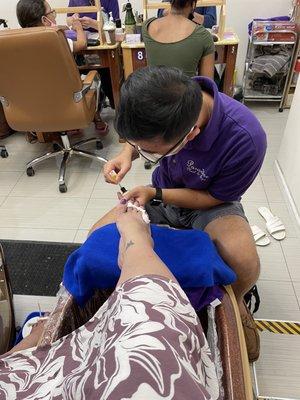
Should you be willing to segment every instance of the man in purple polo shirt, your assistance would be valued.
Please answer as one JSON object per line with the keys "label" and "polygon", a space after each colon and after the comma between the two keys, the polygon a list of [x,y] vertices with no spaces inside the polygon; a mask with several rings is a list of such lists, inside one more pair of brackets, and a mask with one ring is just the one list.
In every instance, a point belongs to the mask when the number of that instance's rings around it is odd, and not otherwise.
{"label": "man in purple polo shirt", "polygon": [[[249,358],[252,362],[259,356],[259,339],[252,316],[243,301],[243,296],[257,282],[260,267],[259,260],[251,230],[240,202],[242,196],[255,179],[262,165],[266,149],[266,135],[258,120],[244,105],[219,92],[214,82],[206,78],[198,77],[191,80],[176,68],[160,67],[146,67],[135,72],[129,77],[122,87],[119,107],[115,123],[116,129],[120,136],[127,141],[121,153],[106,164],[104,171],[106,180],[111,183],[116,183],[109,173],[114,169],[117,173],[117,184],[130,169],[132,162],[140,153],[147,160],[160,164],[153,173],[152,186],[139,186],[122,195],[126,200],[133,199],[146,207],[151,222],[183,229],[199,229],[207,232],[216,245],[221,256],[237,272],[238,280],[233,286],[240,310],[244,328]],[[95,225],[93,229],[114,221],[114,209]]]}

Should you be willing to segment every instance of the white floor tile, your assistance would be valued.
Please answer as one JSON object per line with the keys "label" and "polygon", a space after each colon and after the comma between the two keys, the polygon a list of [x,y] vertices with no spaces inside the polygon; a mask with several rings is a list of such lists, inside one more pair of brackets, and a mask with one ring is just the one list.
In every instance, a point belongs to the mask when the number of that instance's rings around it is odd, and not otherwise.
{"label": "white floor tile", "polygon": [[85,230],[82,229],[78,230],[76,234],[74,239],[74,243],[81,243],[85,242],[85,241],[87,238],[89,231],[90,230]]}
{"label": "white floor tile", "polygon": [[288,209],[287,205],[284,203],[275,202],[271,201],[273,202],[269,202],[270,208],[273,214],[278,216],[282,221],[286,229],[286,236],[287,238],[292,237],[298,237],[298,233],[296,225],[294,220]]}
{"label": "white floor tile", "polygon": [[89,202],[82,219],[79,229],[90,229],[94,223],[95,223],[109,211],[114,207],[115,207],[117,203],[115,200],[109,199],[104,199],[106,198],[100,199],[94,198],[89,200]]}
{"label": "white floor tile", "polygon": [[7,196],[12,190],[17,183],[23,173],[24,172],[4,172],[0,170],[0,192],[1,196]]}
{"label": "white floor tile", "polygon": [[300,392],[300,343],[299,336],[274,334],[267,332],[263,332],[261,335],[261,352],[260,357],[256,365],[260,395],[263,396],[272,396],[272,398],[289,398],[298,399]]}
{"label": "white floor tile", "polygon": [[66,183],[68,190],[66,193],[60,193],[58,187],[58,175],[56,171],[54,172],[47,172],[40,174],[38,172],[32,177],[28,177],[25,173],[15,186],[13,190],[10,194],[10,196],[19,197],[19,196],[38,197],[40,198],[45,197],[57,197],[61,198],[63,196],[64,198],[73,197],[89,198],[96,182],[99,172],[97,171],[87,171],[82,173],[74,172],[66,175]]}
{"label": "white floor tile", "polygon": [[39,241],[62,242],[67,242],[65,243],[73,242],[76,232],[76,230],[68,229],[53,229],[45,228],[47,229],[15,228],[16,227],[6,228],[0,227],[0,239],[15,240],[28,240]]}
{"label": "white floor tile", "polygon": [[1,205],[4,201],[5,201],[6,197],[7,196],[0,196],[0,207]]}
{"label": "white floor tile", "polygon": [[257,285],[258,289],[261,299],[260,309],[255,315],[256,318],[274,319],[285,320],[289,320],[300,321],[300,311],[299,307],[292,283],[290,282],[282,282],[266,280],[259,280]]}
{"label": "white floor tile", "polygon": [[107,183],[104,179],[103,173],[101,173],[98,177],[91,195],[91,198],[106,199],[112,199],[116,201],[117,201],[117,194],[119,190],[119,186]]}
{"label": "white floor tile", "polygon": [[13,299],[15,314],[16,326],[21,326],[24,322],[24,321],[28,314],[34,311],[39,311],[38,304],[40,305],[42,312],[48,312],[52,311],[55,306],[57,301],[57,297],[47,296],[39,296],[17,295],[13,295]]}
{"label": "white floor tile", "polygon": [[[47,150],[45,149],[41,151],[37,151],[34,149],[24,151],[20,149],[16,149],[12,148],[14,149],[9,150],[9,157],[4,159],[0,158],[0,170],[6,172],[4,171],[10,172],[17,171],[25,173],[26,169],[26,164],[33,159],[45,153]],[[55,167],[53,165],[53,170]],[[53,162],[55,161],[50,161]]]}
{"label": "white floor tile", "polygon": [[274,136],[277,135],[282,136],[284,132],[286,124],[286,120],[283,118],[260,118],[260,122],[269,137],[270,135]]}
{"label": "white floor tile", "polygon": [[249,202],[242,200],[242,205],[243,205],[246,216],[247,217],[250,224],[251,225],[256,225],[260,227],[261,229],[265,230],[265,225],[262,219],[257,210],[259,207],[263,206],[267,207],[269,206],[267,202]]}
{"label": "white floor tile", "polygon": [[263,185],[267,196],[268,201],[273,203],[277,202],[284,203],[285,200],[283,195],[281,191],[276,178],[275,175],[270,175],[268,176],[262,176]]}
{"label": "white floor tile", "polygon": [[88,200],[89,199],[77,198],[65,198],[61,197],[57,198],[9,197],[4,202],[0,208],[0,215],[1,227],[6,227],[11,228],[13,227],[24,228],[77,229],[85,210]]}
{"label": "white floor tile", "polygon": [[299,308],[300,306],[300,282],[293,282],[294,289],[298,300]]}
{"label": "white floor tile", "polygon": [[242,201],[247,202],[258,202],[256,203],[263,202],[267,202],[267,199],[263,184],[260,176],[257,176],[257,177],[250,187],[242,197]]}
{"label": "white floor tile", "polygon": [[300,239],[293,238],[289,238],[282,241],[281,245],[284,252],[285,257],[290,274],[293,282],[300,282]]}
{"label": "white floor tile", "polygon": [[260,258],[261,266],[260,280],[270,280],[283,282],[286,281],[290,283],[291,279],[286,263],[282,249],[279,243],[273,240],[272,240],[270,245],[265,247],[261,247],[257,246],[258,253]]}

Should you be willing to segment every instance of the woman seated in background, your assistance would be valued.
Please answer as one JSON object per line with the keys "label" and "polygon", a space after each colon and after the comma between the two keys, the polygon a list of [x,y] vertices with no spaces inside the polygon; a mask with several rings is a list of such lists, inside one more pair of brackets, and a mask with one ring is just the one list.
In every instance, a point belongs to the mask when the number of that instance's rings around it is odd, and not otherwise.
{"label": "woman seated in background", "polygon": [[[202,25],[206,28],[211,28],[215,25],[217,24],[216,7],[217,6],[210,6],[206,7],[197,7],[195,8],[193,13],[188,18],[197,24]],[[159,9],[157,15],[158,17],[162,17],[167,15],[169,11],[168,9]],[[162,2],[169,2],[169,0],[162,0]]]}
{"label": "woman seated in background", "polygon": [[[37,26],[54,27],[57,25],[56,20],[56,12],[52,9],[47,1],[41,0],[19,0],[16,11],[19,24],[22,28],[39,27]],[[81,23],[78,18],[74,18],[71,27],[77,33],[77,40],[73,41],[67,38],[68,43],[72,52],[76,53],[86,49],[87,45],[86,35],[84,31]],[[94,118],[94,123],[99,135],[104,136],[108,133],[108,125],[102,119],[100,115],[101,107],[99,106]],[[28,141],[33,142],[37,139],[30,134],[28,134]]]}
{"label": "woman seated in background", "polygon": [[188,19],[189,15],[193,12],[196,6],[196,1],[192,0],[171,0],[171,11],[165,16],[161,18],[151,18],[144,23],[142,32],[144,41],[149,65],[165,65],[179,68],[187,75],[191,77],[197,75],[205,76],[213,79],[214,75],[214,43],[211,34],[201,25],[196,24]]}
{"label": "woman seated in background", "polygon": [[[67,21],[67,25],[70,26],[73,24],[74,20],[79,19],[84,29],[93,32],[98,31],[97,13],[92,13],[68,14]],[[102,68],[98,70],[101,79],[102,88],[109,101],[111,108],[115,109],[112,87],[109,68]],[[101,5],[104,10],[107,14],[112,11],[113,20],[119,19],[119,7],[118,0],[101,0]],[[91,6],[95,5],[95,0],[69,0],[68,7],[76,7]]]}
{"label": "woman seated in background", "polygon": [[47,346],[36,347],[43,330],[42,323],[38,324],[30,335],[7,353],[0,357],[0,399],[30,399],[105,399],[109,400],[132,399],[218,400],[220,391],[216,371],[211,352],[198,317],[185,294],[170,271],[153,250],[154,245],[149,226],[143,220],[141,211],[127,207],[126,201],[118,206],[117,226],[120,234],[119,255],[119,263],[121,274],[115,290],[110,297],[89,321],[78,329]]}

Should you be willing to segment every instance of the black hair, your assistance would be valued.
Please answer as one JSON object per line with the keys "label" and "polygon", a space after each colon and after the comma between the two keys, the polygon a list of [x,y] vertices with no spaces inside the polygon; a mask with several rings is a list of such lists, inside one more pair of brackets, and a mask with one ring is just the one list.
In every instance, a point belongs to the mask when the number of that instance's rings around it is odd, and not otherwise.
{"label": "black hair", "polygon": [[41,18],[45,15],[46,11],[46,6],[44,0],[19,0],[16,11],[17,11],[17,16],[19,24],[23,28],[31,27],[35,27],[41,25]]}
{"label": "black hair", "polygon": [[186,8],[188,6],[192,6],[190,7],[195,8],[196,6],[197,0],[171,0],[170,2],[172,7],[178,10]]}
{"label": "black hair", "polygon": [[198,119],[200,111],[202,107],[202,92],[199,84],[187,76],[178,68],[162,66],[149,66],[137,70],[129,76],[121,88],[120,101],[115,120],[115,128],[121,138],[134,141],[139,140],[151,139],[155,137],[161,137],[165,143],[171,143],[188,133]]}

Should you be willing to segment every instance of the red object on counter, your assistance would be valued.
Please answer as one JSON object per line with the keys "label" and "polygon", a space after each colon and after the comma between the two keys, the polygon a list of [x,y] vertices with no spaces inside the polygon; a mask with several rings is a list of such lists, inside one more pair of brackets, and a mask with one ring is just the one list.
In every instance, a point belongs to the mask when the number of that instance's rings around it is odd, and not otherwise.
{"label": "red object on counter", "polygon": [[300,59],[298,59],[295,66],[295,71],[299,73],[300,73]]}

